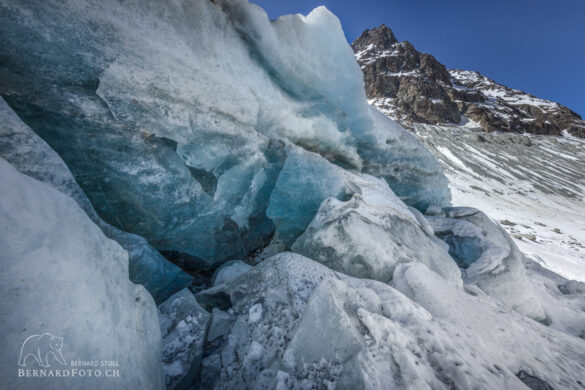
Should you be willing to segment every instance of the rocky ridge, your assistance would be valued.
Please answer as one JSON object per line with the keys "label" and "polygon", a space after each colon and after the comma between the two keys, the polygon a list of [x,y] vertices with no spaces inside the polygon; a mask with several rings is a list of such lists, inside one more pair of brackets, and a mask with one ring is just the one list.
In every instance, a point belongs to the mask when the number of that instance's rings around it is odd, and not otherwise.
{"label": "rocky ridge", "polygon": [[458,124],[462,122],[474,121],[486,131],[504,131],[552,135],[560,135],[566,131],[574,136],[585,137],[585,123],[579,115],[560,104],[539,98],[525,92],[506,87],[474,71],[456,70],[448,69],[431,55],[419,52],[407,41],[399,42],[389,27],[383,25],[365,32],[351,44],[363,73],[368,101],[384,113],[407,127],[413,128],[413,123],[440,124]]}

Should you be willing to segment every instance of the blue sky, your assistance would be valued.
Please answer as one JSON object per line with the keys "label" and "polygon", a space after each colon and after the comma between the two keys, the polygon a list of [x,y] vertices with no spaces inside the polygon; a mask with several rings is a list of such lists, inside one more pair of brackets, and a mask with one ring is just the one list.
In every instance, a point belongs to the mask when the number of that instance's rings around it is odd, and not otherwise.
{"label": "blue sky", "polygon": [[351,42],[364,30],[384,23],[392,29],[399,41],[408,40],[420,51],[430,53],[449,68],[476,70],[502,84],[529,92],[539,97],[559,102],[585,117],[585,0],[493,0],[489,1],[457,0],[448,1],[432,0],[293,0],[251,0],[266,10],[270,18],[274,19],[282,14],[297,13],[306,14],[319,5],[324,5],[340,18],[347,38]]}

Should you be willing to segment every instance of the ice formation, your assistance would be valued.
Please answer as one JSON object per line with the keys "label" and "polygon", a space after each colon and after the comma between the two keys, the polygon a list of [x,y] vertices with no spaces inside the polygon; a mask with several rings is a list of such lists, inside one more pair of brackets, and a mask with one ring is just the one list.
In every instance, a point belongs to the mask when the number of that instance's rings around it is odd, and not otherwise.
{"label": "ice formation", "polygon": [[494,296],[519,312],[538,320],[545,320],[545,314],[526,277],[523,261],[524,256],[519,250],[514,242],[501,226],[494,222],[482,212],[476,209],[468,207],[445,208],[446,217],[427,217],[436,234],[448,243],[453,258],[466,268],[462,273],[467,283],[474,283],[488,294]]}
{"label": "ice formation", "polygon": [[355,277],[379,280],[386,283],[390,282],[396,265],[403,262],[420,261],[456,285],[461,284],[461,276],[460,271],[442,243],[435,237],[425,220],[423,227],[415,215],[390,189],[385,181],[368,175],[346,174],[346,185],[355,194],[346,202],[333,198],[327,198],[322,204],[310,225],[291,247],[293,251],[320,262],[333,269]]}
{"label": "ice formation", "polygon": [[[188,253],[205,266],[243,256],[266,243],[276,227],[310,222],[312,215],[297,219],[279,210],[284,206],[270,196],[284,164],[290,164],[283,146],[287,143],[317,153],[338,166],[360,170],[385,178],[398,196],[421,210],[431,204],[448,205],[450,196],[445,178],[433,157],[407,131],[367,106],[361,73],[336,17],[322,6],[306,16],[290,15],[271,22],[260,8],[243,0],[168,2],[163,8],[158,1],[124,2],[113,0],[97,3],[85,0],[14,2],[1,0],[0,37],[3,43],[0,93],[27,124],[61,154],[103,220],[123,230],[143,236],[156,248]],[[320,194],[321,186],[307,186],[307,210],[317,209],[323,198],[337,194]],[[298,197],[295,202],[302,208],[306,197]],[[294,231],[300,235],[304,225]]]}
{"label": "ice formation", "polygon": [[[130,388],[134,386],[157,389],[165,388],[161,362],[161,338],[154,301],[144,288],[128,281],[128,255],[115,241],[108,239],[73,199],[47,184],[20,173],[5,160],[0,158],[0,175],[2,182],[0,189],[0,239],[2,268],[0,290],[3,300],[0,310],[2,329],[1,366],[2,388],[84,389],[92,387]],[[63,338],[61,350],[65,365],[49,357],[48,365],[54,369],[68,369],[71,376],[67,378],[43,377],[20,377],[16,375],[17,368],[43,369],[33,363],[24,367],[16,366],[21,346],[28,336],[45,334]],[[72,376],[70,362],[79,360],[88,361],[118,361],[120,373],[117,377],[104,378]]]}
{"label": "ice formation", "polygon": [[130,279],[134,282],[144,285],[158,303],[162,302],[173,293],[190,284],[192,280],[190,276],[164,258],[161,254],[149,245],[144,238],[124,232],[108,224],[101,219],[61,158],[52,149],[18,118],[2,98],[0,98],[0,157],[4,158],[21,172],[39,180],[50,184],[63,193],[72,197],[91,219],[95,223],[100,227],[106,236],[117,241],[129,254],[129,269]]}
{"label": "ice formation", "polygon": [[166,378],[167,389],[188,389],[199,374],[204,342],[210,319],[210,314],[199,305],[191,292],[186,288],[173,295],[159,306],[159,319],[162,337],[162,343],[163,361]]}

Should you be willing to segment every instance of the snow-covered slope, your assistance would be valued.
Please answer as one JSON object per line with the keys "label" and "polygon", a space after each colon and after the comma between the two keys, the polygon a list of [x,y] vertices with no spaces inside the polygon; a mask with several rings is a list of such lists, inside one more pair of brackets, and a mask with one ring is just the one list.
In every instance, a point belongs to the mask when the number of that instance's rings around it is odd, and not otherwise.
{"label": "snow-covered slope", "polygon": [[441,162],[449,179],[454,203],[479,208],[501,223],[514,239],[520,248],[531,258],[567,278],[585,281],[585,141],[570,136],[558,137],[501,133],[486,133],[469,122],[466,126],[437,126],[418,124],[414,127],[416,134]]}
{"label": "snow-covered slope", "polygon": [[558,103],[536,97],[526,92],[510,88],[496,82],[476,72],[460,70],[449,70],[452,86],[454,90],[451,94],[454,100],[460,107],[462,114],[477,122],[487,131],[496,131],[500,130],[521,133],[525,132],[538,134],[561,135],[566,132],[585,139],[585,123],[579,115]]}

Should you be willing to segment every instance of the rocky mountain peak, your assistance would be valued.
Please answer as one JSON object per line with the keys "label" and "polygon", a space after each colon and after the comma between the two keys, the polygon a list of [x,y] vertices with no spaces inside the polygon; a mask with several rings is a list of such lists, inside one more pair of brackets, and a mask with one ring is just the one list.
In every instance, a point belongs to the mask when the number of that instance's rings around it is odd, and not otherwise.
{"label": "rocky mountain peak", "polygon": [[457,124],[471,120],[486,131],[498,131],[525,132],[538,134],[561,135],[564,131],[579,137],[585,137],[585,123],[580,116],[569,109],[557,103],[538,98],[528,93],[504,86],[474,71],[456,70],[449,70],[431,55],[417,51],[412,44],[406,41],[400,42],[396,39],[391,29],[383,24],[378,27],[364,32],[352,45],[357,60],[363,72],[367,97],[370,103],[376,106],[384,113],[407,127],[413,127],[414,123],[439,124]]}
{"label": "rocky mountain peak", "polygon": [[352,45],[352,48],[356,51],[366,50],[367,46],[372,45],[376,48],[380,50],[389,49],[393,45],[398,42],[391,29],[384,24],[372,29],[368,29],[363,32],[360,37],[356,39]]}

